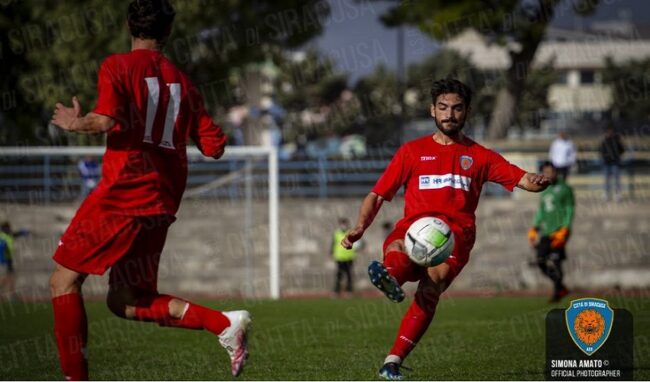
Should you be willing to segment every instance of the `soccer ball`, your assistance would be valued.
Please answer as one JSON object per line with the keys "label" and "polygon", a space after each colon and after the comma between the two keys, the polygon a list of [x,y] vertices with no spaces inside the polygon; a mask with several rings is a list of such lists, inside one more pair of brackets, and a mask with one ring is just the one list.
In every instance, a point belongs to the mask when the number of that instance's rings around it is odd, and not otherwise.
{"label": "soccer ball", "polygon": [[451,254],[454,248],[454,236],[449,226],[443,220],[433,217],[423,217],[414,222],[409,228],[406,234],[405,239],[406,252],[410,259],[418,265],[428,267],[435,266],[444,262]]}

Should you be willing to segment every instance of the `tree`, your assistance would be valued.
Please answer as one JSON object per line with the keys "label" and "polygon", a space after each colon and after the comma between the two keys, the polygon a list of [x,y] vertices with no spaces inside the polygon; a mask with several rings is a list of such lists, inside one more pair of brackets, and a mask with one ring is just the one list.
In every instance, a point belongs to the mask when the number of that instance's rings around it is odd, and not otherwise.
{"label": "tree", "polygon": [[[0,60],[2,67],[12,69],[0,71],[0,82],[5,93],[15,91],[19,106],[2,112],[4,119],[20,124],[28,141],[36,142],[36,126],[44,126],[55,102],[61,100],[67,101],[76,93],[87,108],[94,104],[97,69],[102,60],[110,53],[128,51],[130,40],[125,23],[128,1],[76,0],[62,1],[46,0],[9,1],[0,14],[1,50]],[[208,108],[214,112],[218,106],[224,108],[236,102],[247,94],[233,94],[233,70],[252,63],[264,61],[273,48],[296,48],[322,32],[324,19],[330,12],[326,2],[318,0],[178,0],[173,2],[177,14],[172,33],[165,47],[165,53],[188,74],[203,92]]]}
{"label": "tree", "polygon": [[532,69],[527,77],[524,86],[525,90],[516,110],[514,123],[519,126],[522,130],[528,127],[532,127],[537,130],[540,130],[543,112],[549,109],[548,98],[548,91],[550,86],[558,80],[560,75],[553,67],[552,61],[537,68]]}
{"label": "tree", "polygon": [[650,97],[647,95],[650,90],[650,59],[638,61],[631,61],[624,64],[618,65],[609,57],[606,62],[606,67],[602,76],[603,83],[610,86],[612,90],[612,99],[611,112],[614,118],[630,121],[642,121],[647,122],[650,118]]}
{"label": "tree", "polygon": [[[450,38],[468,28],[473,28],[489,38],[491,42],[501,45],[507,50],[510,60],[501,88],[497,92],[495,104],[488,129],[490,138],[502,138],[506,136],[509,128],[515,122],[517,109],[520,104],[535,53],[545,34],[546,27],[552,19],[557,6],[562,0],[485,0],[481,1],[471,0],[446,1],[442,0],[424,0],[413,2],[403,2],[391,8],[382,17],[382,21],[388,26],[397,26],[403,24],[417,25],[419,29],[433,38],[441,40]],[[600,0],[573,0],[571,4],[575,12],[582,15],[593,13]]]}
{"label": "tree", "polygon": [[395,74],[382,65],[379,65],[372,73],[360,79],[354,88],[355,97],[360,101],[360,124],[369,144],[374,145],[382,145],[395,146],[399,145],[401,131],[396,127],[401,116],[400,103],[398,98],[398,80]]}
{"label": "tree", "polygon": [[[430,109],[431,101],[430,90],[432,81],[442,78],[449,77],[457,78],[471,86],[474,91],[471,118],[476,121],[486,118],[487,110],[486,105],[491,104],[493,97],[487,84],[490,77],[473,66],[469,60],[454,51],[444,49],[418,63],[412,64],[407,68],[406,89],[403,103],[399,102],[398,82],[396,75],[382,66],[378,66],[372,73],[360,79],[355,88],[356,95],[362,105],[361,114],[363,119],[364,133],[371,144],[390,144],[397,145],[400,141],[400,131],[396,128],[398,119],[402,116],[407,120],[420,119],[430,119]],[[400,108],[402,103],[405,109],[402,115]]]}
{"label": "tree", "polygon": [[470,117],[474,120],[482,120],[489,116],[489,110],[485,106],[492,103],[489,98],[493,98],[487,82],[492,80],[489,75],[473,66],[469,59],[452,50],[443,49],[419,63],[410,65],[408,69],[407,80],[407,94],[408,100],[406,113],[408,117],[430,117],[429,107],[432,102],[430,92],[432,81],[447,77],[455,78],[465,83],[473,89],[472,112]]}
{"label": "tree", "polygon": [[281,52],[273,58],[280,72],[275,85],[277,102],[286,109],[288,114],[284,134],[285,140],[293,142],[298,140],[302,137],[313,139],[333,134],[345,134],[350,126],[354,124],[354,118],[356,109],[354,102],[348,102],[343,96],[347,89],[347,75],[336,73],[334,61],[320,54],[317,50],[310,49],[290,55],[285,52]]}

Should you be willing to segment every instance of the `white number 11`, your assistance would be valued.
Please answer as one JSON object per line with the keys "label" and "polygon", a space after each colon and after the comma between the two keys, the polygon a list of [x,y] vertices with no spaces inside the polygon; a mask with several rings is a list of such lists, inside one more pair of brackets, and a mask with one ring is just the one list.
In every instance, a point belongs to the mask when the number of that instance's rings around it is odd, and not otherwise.
{"label": "white number 11", "polygon": [[[163,135],[159,147],[174,149],[173,140],[173,128],[179,113],[181,98],[181,83],[169,83],[165,85],[169,87],[170,96],[165,117]],[[158,77],[145,77],[148,90],[148,100],[146,112],[145,132],[143,142],[154,144],[152,136],[153,125],[158,106],[160,95],[159,82]]]}

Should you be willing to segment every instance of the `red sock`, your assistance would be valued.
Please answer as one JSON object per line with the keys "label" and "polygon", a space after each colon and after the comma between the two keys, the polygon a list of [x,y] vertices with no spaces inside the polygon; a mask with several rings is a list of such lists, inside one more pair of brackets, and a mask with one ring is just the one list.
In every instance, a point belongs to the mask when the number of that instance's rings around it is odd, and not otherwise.
{"label": "red sock", "polygon": [[398,251],[389,251],[384,257],[383,265],[385,266],[389,274],[395,278],[401,286],[408,281],[415,281],[419,280],[417,265],[411,262],[411,261],[405,253]]}
{"label": "red sock", "polygon": [[52,302],[54,315],[54,329],[58,350],[61,367],[66,380],[88,380],[88,365],[86,355],[86,350],[88,334],[87,319],[82,296],[76,292],[52,298]]}
{"label": "red sock", "polygon": [[390,353],[399,357],[404,360],[421,338],[428,328],[434,316],[438,299],[430,296],[426,298],[418,291],[415,300],[412,302],[403,318],[395,341]]}
{"label": "red sock", "polygon": [[231,324],[229,319],[219,311],[214,310],[192,303],[187,303],[190,305],[182,319],[182,321],[189,324],[200,325],[204,329],[209,331],[216,335],[218,335]]}
{"label": "red sock", "polygon": [[173,299],[179,299],[172,296],[166,295],[156,295],[140,300],[135,310],[135,315],[138,320],[147,321],[153,321],[162,326],[176,327],[199,330],[205,329],[217,335],[230,325],[229,319],[219,311],[214,310],[195,304],[188,302],[187,308],[182,317],[178,319],[169,315],[169,302]]}

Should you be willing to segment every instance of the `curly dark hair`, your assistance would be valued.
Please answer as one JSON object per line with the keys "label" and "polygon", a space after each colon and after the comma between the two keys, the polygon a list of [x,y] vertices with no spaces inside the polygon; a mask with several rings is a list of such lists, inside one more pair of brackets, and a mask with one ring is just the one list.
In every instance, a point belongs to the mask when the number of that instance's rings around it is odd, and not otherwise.
{"label": "curly dark hair", "polygon": [[127,20],[130,32],[133,37],[147,39],[154,39],[162,43],[166,40],[170,32],[172,23],[175,16],[175,10],[168,0],[134,0],[129,4],[127,16]]}
{"label": "curly dark hair", "polygon": [[539,165],[539,171],[542,172],[546,167],[550,167],[555,170],[556,168],[551,161],[547,160],[543,162]]}
{"label": "curly dark hair", "polygon": [[455,79],[449,78],[433,81],[431,89],[432,103],[435,104],[437,97],[443,94],[458,94],[463,100],[466,107],[470,106],[472,95],[472,90],[466,85],[460,81]]}

